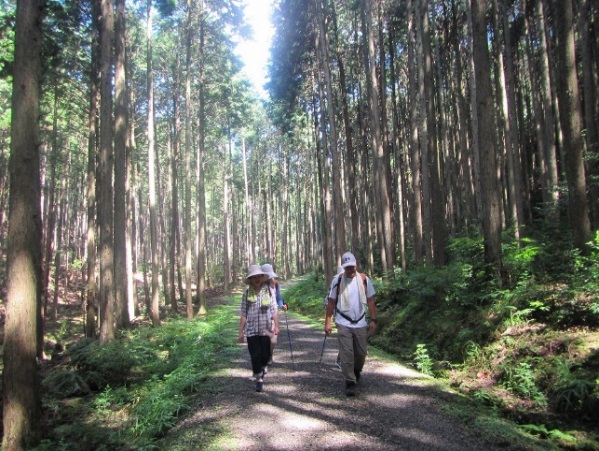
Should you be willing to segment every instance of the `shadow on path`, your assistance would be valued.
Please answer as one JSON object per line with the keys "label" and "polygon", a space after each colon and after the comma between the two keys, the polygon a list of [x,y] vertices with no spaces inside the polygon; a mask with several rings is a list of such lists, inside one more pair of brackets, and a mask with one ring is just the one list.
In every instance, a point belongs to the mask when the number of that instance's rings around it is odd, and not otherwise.
{"label": "shadow on path", "polygon": [[[213,395],[206,395],[196,411],[170,432],[170,441],[178,444],[170,449],[255,450],[289,450],[302,449],[335,450],[473,450],[510,449],[506,446],[498,448],[471,435],[460,424],[444,415],[438,406],[441,402],[438,391],[425,381],[428,377],[397,364],[393,364],[371,357],[367,359],[356,398],[345,397],[341,371],[336,367],[337,341],[334,335],[327,338],[321,364],[319,363],[325,333],[288,313],[288,321],[294,358],[292,362],[284,314],[281,320],[281,329],[272,367],[266,377],[262,394],[255,392],[246,345],[241,345],[231,358],[230,366],[221,378],[223,391]],[[198,443],[202,431],[220,433],[218,440],[208,443]]]}

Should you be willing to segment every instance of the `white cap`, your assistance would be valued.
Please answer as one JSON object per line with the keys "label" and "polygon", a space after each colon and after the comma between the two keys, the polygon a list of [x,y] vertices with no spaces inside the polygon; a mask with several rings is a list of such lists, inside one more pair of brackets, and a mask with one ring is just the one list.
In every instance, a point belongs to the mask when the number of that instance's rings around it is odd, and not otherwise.
{"label": "white cap", "polygon": [[355,257],[352,253],[348,252],[347,252],[345,253],[344,253],[341,259],[341,265],[344,269],[345,268],[349,266],[357,266],[356,258]]}
{"label": "white cap", "polygon": [[269,276],[269,278],[278,278],[278,275],[275,273],[271,264],[264,264],[263,266],[262,264],[261,270]]}

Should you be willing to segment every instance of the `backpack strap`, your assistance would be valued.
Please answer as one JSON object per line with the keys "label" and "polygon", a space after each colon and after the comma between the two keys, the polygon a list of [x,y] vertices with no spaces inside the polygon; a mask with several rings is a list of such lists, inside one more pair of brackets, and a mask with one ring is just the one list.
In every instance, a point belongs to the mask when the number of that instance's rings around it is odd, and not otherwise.
{"label": "backpack strap", "polygon": [[[340,289],[340,284],[344,273],[339,274],[337,282],[336,291],[335,309],[338,314],[345,319],[353,324],[357,324],[360,321],[365,317],[365,309],[362,314],[357,320],[353,320],[352,318],[340,311],[337,307],[339,299]],[[364,285],[365,294],[367,290],[367,276],[363,273],[358,273],[361,277]]]}

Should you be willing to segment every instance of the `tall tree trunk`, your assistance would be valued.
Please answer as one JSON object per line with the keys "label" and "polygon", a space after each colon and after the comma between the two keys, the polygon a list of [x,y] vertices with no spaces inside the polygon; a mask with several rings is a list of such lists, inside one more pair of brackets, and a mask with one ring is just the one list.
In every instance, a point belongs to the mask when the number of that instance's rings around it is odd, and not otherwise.
{"label": "tall tree trunk", "polygon": [[102,11],[100,41],[101,88],[100,127],[100,140],[98,182],[100,186],[98,204],[98,218],[100,233],[100,300],[100,340],[103,344],[113,340],[115,336],[114,264],[113,207],[113,170],[114,166],[113,143],[113,123],[112,110],[113,104],[112,87],[112,66],[114,25],[113,4],[112,0],[102,0]]}
{"label": "tall tree trunk", "polygon": [[351,247],[356,253],[360,248],[359,232],[360,226],[358,211],[358,198],[357,194],[358,188],[356,180],[355,159],[356,159],[352,136],[352,130],[349,110],[345,66],[341,50],[339,46],[339,40],[337,20],[337,16],[335,8],[335,2],[331,0],[330,5],[332,10],[335,44],[335,55],[339,73],[340,95],[342,105],[342,111],[345,134],[346,156],[346,161],[343,167],[346,168],[348,191],[348,198],[346,202],[349,207],[348,211],[351,221]]}
{"label": "tall tree trunk", "polygon": [[[586,146],[589,156],[587,169],[589,180],[599,180],[599,112],[597,108],[597,74],[599,70],[596,52],[593,58],[592,34],[591,30],[594,24],[595,35],[597,35],[597,21],[590,23],[591,15],[590,0],[581,0],[580,4],[579,21],[578,29],[581,37],[580,50],[582,61],[584,104],[584,112],[586,135]],[[599,182],[595,181],[594,183],[589,183],[589,194],[591,223],[593,229],[599,227]],[[595,52],[599,51],[599,48],[595,47]]]}
{"label": "tall tree trunk", "polygon": [[147,126],[148,148],[148,168],[150,227],[151,255],[151,266],[152,270],[151,275],[151,298],[150,307],[153,327],[160,327],[159,296],[159,278],[158,221],[156,185],[156,161],[154,121],[154,96],[153,83],[152,16],[152,0],[147,0],[147,69],[148,99]]}
{"label": "tall tree trunk", "polygon": [[482,225],[485,244],[485,260],[494,268],[496,280],[501,281],[502,265],[501,236],[501,219],[502,201],[498,174],[494,114],[495,106],[493,100],[492,86],[486,22],[486,0],[471,0],[472,15],[473,51],[473,56],[475,72],[475,101],[476,109],[473,114],[478,117],[478,132],[480,156],[479,161],[480,190],[482,201]]}
{"label": "tall tree trunk", "polygon": [[42,267],[41,255],[42,243],[40,166],[38,134],[39,106],[39,86],[42,36],[41,32],[43,0],[18,0],[16,13],[11,132],[9,225],[7,241],[7,273],[6,316],[4,328],[2,387],[3,397],[3,431],[2,450],[16,451],[33,448],[39,437],[41,406],[39,379],[37,364],[39,326],[41,327],[41,305]]}
{"label": "tall tree trunk", "polygon": [[556,25],[558,64],[560,75],[557,86],[559,111],[563,135],[564,152],[566,157],[565,163],[568,186],[568,197],[570,224],[573,231],[575,246],[586,254],[589,250],[587,244],[591,238],[591,233],[588,204],[586,196],[586,182],[583,157],[582,112],[580,102],[575,54],[574,31],[572,0],[562,0],[555,3]]}
{"label": "tall tree trunk", "polygon": [[96,180],[97,140],[99,65],[98,57],[99,51],[99,31],[100,3],[92,0],[92,24],[91,28],[92,36],[91,49],[90,82],[88,130],[88,154],[87,177],[87,235],[86,239],[87,253],[87,275],[85,309],[85,337],[92,338],[96,336],[97,295],[96,274],[97,258],[96,235]]}
{"label": "tall tree trunk", "polygon": [[428,262],[435,266],[441,266],[445,262],[444,250],[445,246],[444,209],[441,192],[440,179],[440,163],[438,153],[434,90],[434,80],[432,56],[429,33],[428,0],[418,0],[416,4],[416,16],[418,21],[417,32],[417,40],[420,44],[421,51],[419,52],[420,104],[422,129],[420,134],[421,142],[423,193],[423,218],[425,234],[425,250]]}
{"label": "tall tree trunk", "polygon": [[68,265],[65,265],[65,269],[63,272],[61,266],[63,242],[64,223],[66,214],[66,199],[68,195],[68,174],[70,174],[71,158],[70,153],[67,149],[66,162],[64,172],[65,176],[62,177],[60,190],[56,210],[58,213],[58,220],[56,230],[56,247],[54,267],[54,287],[52,311],[51,317],[54,321],[58,320],[58,305],[60,281],[61,275],[65,276],[65,284],[64,289],[66,294],[68,288],[66,282],[67,279]]}
{"label": "tall tree trunk", "polygon": [[125,22],[125,0],[116,0],[115,43],[115,119],[114,150],[115,154],[114,183],[114,257],[115,277],[115,320],[118,328],[128,327],[131,319],[129,315],[127,281],[129,275],[127,271],[127,192],[126,188],[127,170],[128,118],[128,102],[125,75],[125,43],[126,39]]}
{"label": "tall tree trunk", "polygon": [[185,90],[185,161],[186,168],[185,179],[185,204],[184,219],[185,241],[185,289],[186,309],[187,317],[192,319],[193,315],[192,280],[192,247],[191,224],[192,211],[191,200],[191,140],[192,142],[191,129],[191,63],[192,31],[191,27],[193,2],[187,0],[187,21],[185,30],[186,40],[186,67]]}
{"label": "tall tree trunk", "polygon": [[424,43],[425,31],[423,30],[426,13],[425,5],[422,4],[427,0],[416,0],[415,7],[416,54],[418,81],[417,105],[418,115],[418,134],[420,142],[419,151],[420,149],[419,157],[421,168],[422,222],[423,232],[423,245],[426,258],[426,264],[433,264],[432,188],[431,185],[431,161],[430,142],[431,138],[429,128],[431,124],[428,118],[427,104],[433,100],[426,97],[429,92],[426,88],[427,81],[426,76]]}
{"label": "tall tree trunk", "polygon": [[498,1],[498,27],[502,25],[502,48],[499,78],[501,78],[502,96],[503,130],[504,128],[505,138],[508,185],[510,204],[510,213],[514,226],[515,239],[519,242],[521,237],[520,228],[525,225],[524,208],[524,202],[522,176],[517,128],[517,116],[515,94],[515,77],[513,65],[513,59],[511,33],[507,12],[503,3]]}
{"label": "tall tree trunk", "polygon": [[394,263],[394,251],[392,221],[391,194],[385,161],[385,153],[382,128],[384,119],[381,115],[381,111],[379,95],[379,87],[376,64],[376,57],[371,0],[364,0],[363,15],[363,30],[366,48],[365,68],[366,72],[369,112],[370,135],[373,154],[374,171],[376,184],[377,214],[378,229],[381,257],[382,270],[385,277],[391,276]]}
{"label": "tall tree trunk", "polygon": [[254,240],[252,232],[251,220],[252,216],[252,198],[249,191],[248,175],[247,170],[247,162],[246,143],[245,138],[242,138],[242,158],[245,194],[246,220],[248,223],[246,229],[246,257],[244,262],[247,267],[255,261],[254,244]]}
{"label": "tall tree trunk", "polygon": [[[178,226],[178,200],[177,179],[178,175],[177,166],[178,153],[176,149],[176,140],[171,139],[169,131],[167,138],[167,146],[170,165],[169,175],[170,179],[171,211],[168,219],[170,224],[168,228],[170,232],[169,239],[167,266],[168,274],[168,285],[166,289],[169,291],[169,296],[171,309],[175,314],[178,310],[178,306],[175,283],[176,239],[176,229]],[[178,105],[177,94],[174,94],[174,105]],[[175,92],[178,93],[178,88],[175,88]]]}
{"label": "tall tree trunk", "polygon": [[230,257],[231,253],[230,244],[230,216],[229,187],[229,182],[230,160],[229,156],[232,138],[229,136],[228,142],[229,152],[223,145],[222,156],[223,167],[222,178],[222,200],[223,222],[223,255],[224,277],[224,292],[229,294],[230,288],[229,283],[231,279],[230,274]]}
{"label": "tall tree trunk", "polygon": [[[202,20],[200,24],[199,40],[199,77],[198,136],[197,169],[197,221],[198,247],[197,264],[198,268],[197,275],[197,295],[199,299],[199,305],[198,316],[204,316],[207,314],[206,301],[206,212],[205,189],[204,163],[205,143],[205,127],[204,74],[204,24]],[[204,2],[200,2],[202,12],[204,9]]]}
{"label": "tall tree trunk", "polygon": [[[317,85],[315,77],[313,72],[312,86],[313,88],[313,116],[315,143],[316,156],[318,167],[317,173],[319,180],[318,185],[320,189],[320,202],[317,204],[321,206],[320,229],[322,232],[322,242],[324,247],[321,251],[321,261],[324,261],[324,272],[327,281],[332,279],[334,275],[333,259],[334,255],[333,244],[330,228],[332,211],[331,210],[331,199],[329,185],[329,169],[328,158],[326,158],[326,145],[324,129],[324,125],[321,127],[318,114],[316,89],[319,88],[319,95],[321,106],[323,96],[321,83]],[[322,140],[320,137],[322,133]]]}
{"label": "tall tree trunk", "polygon": [[409,19],[408,30],[408,87],[410,103],[409,108],[409,122],[410,130],[409,143],[412,178],[413,207],[411,212],[414,235],[414,259],[416,264],[422,264],[424,257],[424,229],[422,195],[422,179],[419,142],[420,142],[419,129],[419,109],[418,74],[416,56],[419,52],[416,46],[415,16],[412,0],[408,0]]}
{"label": "tall tree trunk", "polygon": [[328,35],[326,31],[324,19],[324,4],[323,0],[317,0],[316,4],[319,35],[319,54],[326,85],[326,108],[328,113],[330,137],[330,149],[332,160],[332,171],[331,175],[333,179],[332,200],[333,204],[334,238],[335,247],[337,252],[338,263],[339,263],[341,254],[345,251],[346,243],[346,236],[344,220],[345,216],[342,196],[341,181],[342,166],[340,159],[338,144],[338,137],[334,90],[331,73],[330,64]]}
{"label": "tall tree trunk", "polygon": [[[198,191],[197,195],[198,213],[198,253],[197,262],[198,268],[197,281],[197,293],[199,300],[199,305],[198,316],[204,316],[207,314],[206,291],[206,212],[205,189],[204,162],[204,142],[203,119],[200,118],[198,144],[199,142],[197,160],[198,174]],[[200,89],[200,117],[203,118],[203,108],[202,89]]]}
{"label": "tall tree trunk", "polygon": [[[173,311],[177,311],[176,274],[178,265],[177,264],[179,254],[177,244],[178,240],[179,220],[180,215],[179,210],[179,183],[178,164],[180,152],[180,96],[181,74],[180,53],[178,50],[176,56],[175,72],[173,76],[175,83],[172,104],[173,102],[173,129],[170,149],[171,183],[171,204],[169,248],[169,260],[168,264],[170,273],[170,290],[171,306]],[[183,294],[179,292],[180,297]]]}
{"label": "tall tree trunk", "polygon": [[58,131],[58,88],[55,81],[54,89],[53,114],[51,158],[48,159],[48,164],[51,165],[44,211],[45,217],[45,230],[43,235],[44,239],[42,292],[43,298],[43,318],[46,319],[48,312],[48,304],[50,296],[49,290],[52,255],[55,248],[54,243],[56,232],[56,204],[55,200],[56,190],[57,165],[59,160]]}
{"label": "tall tree trunk", "polygon": [[[135,136],[135,124],[133,118],[129,121],[129,143],[127,155],[128,179],[131,182],[127,184],[128,200],[128,207],[130,220],[128,230],[129,235],[127,243],[128,249],[127,262],[130,276],[128,284],[129,298],[129,315],[132,318],[139,314],[139,302],[137,288],[137,257],[138,253],[137,242],[137,228],[139,217],[137,208],[136,186],[137,188],[137,173],[134,161],[136,161],[132,150],[136,149]],[[129,88],[129,104],[133,105],[133,90]]]}
{"label": "tall tree trunk", "polygon": [[282,265],[279,265],[279,271],[282,267],[284,278],[290,278],[292,274],[290,265],[289,234],[289,226],[290,222],[289,211],[289,205],[290,201],[289,196],[289,191],[288,180],[290,180],[288,151],[279,144],[279,155],[282,162],[282,169],[279,175],[280,177],[280,189],[281,201],[279,205],[281,209],[279,216],[282,220],[281,239],[282,261]]}
{"label": "tall tree trunk", "polygon": [[[557,161],[557,154],[555,136],[555,120],[552,103],[551,88],[552,81],[549,58],[549,48],[547,44],[547,36],[545,24],[545,19],[542,0],[536,0],[536,21],[540,40],[541,84],[541,93],[544,118],[543,127],[544,135],[543,158],[545,163],[546,171],[545,184],[544,188],[547,193],[547,198],[554,214],[557,210],[559,198],[558,183],[559,183]],[[556,220],[558,216],[553,216]]]}
{"label": "tall tree trunk", "polygon": [[393,152],[396,163],[396,170],[394,175],[397,185],[395,190],[397,197],[397,211],[395,215],[395,222],[398,226],[395,236],[399,244],[402,271],[407,271],[407,258],[405,220],[405,214],[406,210],[405,206],[406,192],[406,175],[404,155],[400,152],[401,144],[399,112],[398,101],[396,69],[396,55],[395,46],[397,45],[393,29],[391,26],[389,41],[390,76],[391,90],[392,132],[394,137],[393,142]]}

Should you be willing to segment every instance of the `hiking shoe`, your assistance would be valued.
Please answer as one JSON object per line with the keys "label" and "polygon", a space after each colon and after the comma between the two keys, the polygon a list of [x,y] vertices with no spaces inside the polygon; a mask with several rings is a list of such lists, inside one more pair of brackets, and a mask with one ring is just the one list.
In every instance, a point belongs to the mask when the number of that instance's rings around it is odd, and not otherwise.
{"label": "hiking shoe", "polygon": [[263,390],[263,381],[257,381],[256,384],[256,392],[262,392]]}
{"label": "hiking shoe", "polygon": [[346,383],[346,387],[345,392],[346,396],[351,397],[355,396],[356,394],[356,383],[352,381],[347,381]]}

